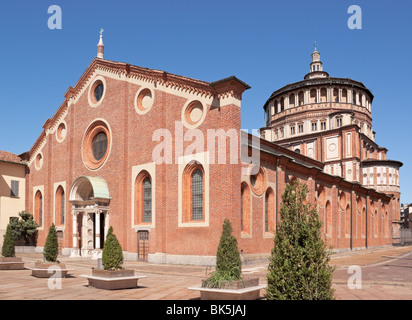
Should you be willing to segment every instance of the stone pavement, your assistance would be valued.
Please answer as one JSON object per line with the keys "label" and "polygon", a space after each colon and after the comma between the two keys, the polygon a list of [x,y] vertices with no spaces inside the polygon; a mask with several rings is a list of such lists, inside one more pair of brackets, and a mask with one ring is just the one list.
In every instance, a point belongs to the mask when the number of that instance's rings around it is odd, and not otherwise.
{"label": "stone pavement", "polygon": [[[109,291],[97,289],[87,286],[87,280],[79,275],[91,275],[91,268],[97,267],[97,261],[84,258],[74,259],[66,257],[59,257],[60,261],[70,268],[74,269],[69,277],[62,279],[60,284],[54,279],[44,279],[32,277],[31,270],[0,271],[0,300],[129,300],[133,299],[142,300],[198,300],[200,295],[198,291],[191,291],[186,288],[193,286],[199,286],[202,278],[206,277],[207,267],[176,265],[157,265],[141,262],[134,262],[126,261],[123,267],[135,269],[135,274],[143,274],[148,277],[138,281],[139,287],[134,289]],[[391,247],[387,247],[336,254],[332,256],[331,263],[335,268],[333,285],[338,300],[364,300],[401,299],[412,300],[412,247]],[[243,272],[244,276],[258,276],[262,284],[266,284],[266,274],[267,262],[244,265]],[[348,266],[359,266],[362,273],[362,289],[349,289],[348,280],[352,275],[348,273]],[[28,268],[33,266],[35,261],[41,260],[41,254],[29,253],[19,253]],[[261,290],[261,297],[264,298],[265,290]]]}

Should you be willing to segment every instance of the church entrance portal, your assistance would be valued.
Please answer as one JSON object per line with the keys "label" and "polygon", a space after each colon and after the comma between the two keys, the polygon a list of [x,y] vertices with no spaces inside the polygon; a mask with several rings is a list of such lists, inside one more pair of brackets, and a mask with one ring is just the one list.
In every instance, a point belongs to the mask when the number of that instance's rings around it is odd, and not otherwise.
{"label": "church entrance portal", "polygon": [[81,176],[75,180],[71,188],[69,201],[72,205],[73,229],[73,246],[70,257],[91,257],[95,259],[101,258],[105,237],[108,231],[109,221],[109,210],[110,196],[108,191],[107,184],[102,178]]}

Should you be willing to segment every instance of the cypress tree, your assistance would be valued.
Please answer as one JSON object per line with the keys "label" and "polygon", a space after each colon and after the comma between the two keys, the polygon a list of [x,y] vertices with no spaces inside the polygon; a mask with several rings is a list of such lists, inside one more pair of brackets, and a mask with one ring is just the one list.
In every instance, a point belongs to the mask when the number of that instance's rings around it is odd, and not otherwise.
{"label": "cypress tree", "polygon": [[223,228],[217,252],[216,261],[216,271],[211,274],[209,278],[204,281],[203,286],[208,287],[220,288],[226,281],[230,282],[240,280],[242,279],[241,274],[241,261],[240,254],[238,248],[238,243],[236,238],[232,234],[233,229],[231,223],[228,219],[224,219]]}
{"label": "cypress tree", "polygon": [[110,227],[105,241],[102,256],[102,262],[104,270],[118,270],[122,269],[123,259],[123,255],[122,248],[116,236],[113,232],[113,228]]}
{"label": "cypress tree", "polygon": [[58,245],[57,232],[54,224],[53,223],[49,229],[49,230],[44,249],[43,253],[45,261],[50,262],[59,262],[57,261],[58,251]]}
{"label": "cypress tree", "polygon": [[219,272],[228,274],[231,279],[235,280],[239,280],[241,277],[241,261],[237,240],[232,234],[233,229],[231,223],[228,219],[225,219],[223,224],[221,237],[217,252],[216,263],[216,270]]}
{"label": "cypress tree", "polygon": [[4,239],[2,247],[2,256],[5,257],[15,257],[15,248],[14,241],[10,224],[7,227],[6,232],[3,237]]}
{"label": "cypress tree", "polygon": [[267,277],[267,299],[274,300],[327,300],[334,299],[334,291],[332,287],[332,277],[333,269],[329,264],[331,254],[322,238],[321,230],[322,224],[315,208],[305,202],[308,191],[307,186],[296,180],[291,184],[287,184],[282,199],[280,214],[280,222],[275,234],[275,244],[271,254]]}

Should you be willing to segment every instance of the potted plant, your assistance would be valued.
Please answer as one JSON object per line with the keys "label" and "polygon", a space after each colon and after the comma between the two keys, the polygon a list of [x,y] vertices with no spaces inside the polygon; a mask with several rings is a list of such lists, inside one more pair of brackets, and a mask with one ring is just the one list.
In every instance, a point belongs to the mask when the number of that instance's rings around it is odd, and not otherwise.
{"label": "potted plant", "polygon": [[[58,255],[58,245],[57,232],[54,224],[52,224],[49,230],[45,245],[43,251],[43,261],[35,262],[35,266],[32,270],[32,275],[38,277],[50,277],[54,274],[60,274],[61,277],[66,277],[69,270],[67,269],[65,264],[61,264],[57,259]],[[55,270],[57,272],[52,272]]]}
{"label": "potted plant", "polygon": [[17,270],[24,269],[24,263],[21,258],[17,258],[15,255],[15,248],[14,241],[10,224],[7,227],[3,242],[1,255],[0,260],[0,270]]}
{"label": "potted plant", "polygon": [[123,269],[123,262],[124,261],[122,248],[116,236],[113,232],[113,228],[110,227],[104,243],[102,255],[102,261],[103,269],[92,269],[92,276],[82,276],[88,278],[89,286],[108,290],[133,288],[137,287],[138,279],[146,277],[144,276],[135,276],[134,270],[130,269]]}
{"label": "potted plant", "polygon": [[201,287],[193,287],[188,289],[201,291],[201,300],[251,300],[260,298],[260,290],[265,286],[259,286],[259,278],[243,278],[241,272],[242,266],[237,240],[232,234],[232,226],[230,220],[225,218],[223,225],[222,233],[216,256],[216,270],[210,274],[208,278],[203,280]]}

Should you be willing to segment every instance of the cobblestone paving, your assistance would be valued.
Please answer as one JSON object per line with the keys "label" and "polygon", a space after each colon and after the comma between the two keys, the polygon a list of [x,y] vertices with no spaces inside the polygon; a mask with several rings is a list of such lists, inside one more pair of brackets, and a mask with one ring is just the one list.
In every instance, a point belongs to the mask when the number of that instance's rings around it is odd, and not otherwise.
{"label": "cobblestone paving", "polygon": [[[88,259],[72,259],[61,256],[60,261],[65,263],[68,268],[74,269],[67,278],[61,279],[61,284],[55,279],[44,279],[33,277],[30,270],[0,271],[0,300],[135,300],[194,300],[199,299],[199,292],[186,289],[192,286],[199,286],[202,278],[206,276],[206,267],[194,266],[155,265],[141,262],[125,262],[124,267],[134,269],[136,274],[143,274],[148,277],[139,280],[137,288],[133,289],[112,291],[96,289],[87,285],[87,280],[79,275],[91,275],[91,268],[97,267],[97,261]],[[333,255],[331,262],[336,268],[333,283],[337,300],[412,300],[412,247],[386,247],[384,248],[363,250]],[[266,284],[266,273],[267,263],[245,265],[243,269],[244,276],[258,276],[262,284]],[[348,266],[360,266],[362,289],[350,289],[348,281],[352,274],[348,273]],[[17,255],[22,257],[26,267],[30,267],[41,258],[40,254],[22,253]],[[261,297],[264,298],[265,290],[261,290]]]}

